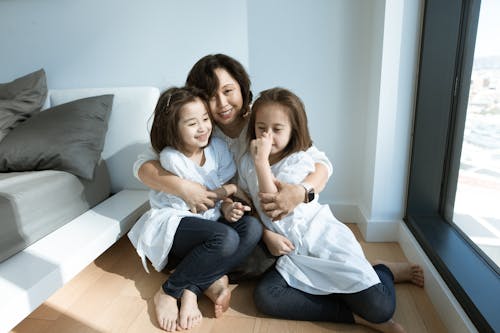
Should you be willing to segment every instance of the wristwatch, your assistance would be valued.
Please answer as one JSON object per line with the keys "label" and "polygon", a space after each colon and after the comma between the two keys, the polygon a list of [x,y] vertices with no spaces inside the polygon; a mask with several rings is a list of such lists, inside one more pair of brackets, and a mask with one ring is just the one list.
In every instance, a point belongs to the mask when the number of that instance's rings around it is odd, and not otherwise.
{"label": "wristwatch", "polygon": [[305,191],[305,194],[304,203],[307,203],[313,201],[315,197],[315,193],[314,189],[311,184],[303,182],[303,183],[299,184],[304,187]]}

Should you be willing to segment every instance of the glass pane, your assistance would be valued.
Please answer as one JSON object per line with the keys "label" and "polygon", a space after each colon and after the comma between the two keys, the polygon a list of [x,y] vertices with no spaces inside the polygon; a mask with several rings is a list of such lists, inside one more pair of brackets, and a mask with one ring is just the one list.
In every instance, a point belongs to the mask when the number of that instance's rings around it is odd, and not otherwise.
{"label": "glass pane", "polygon": [[500,0],[482,0],[478,28],[465,128],[460,167],[454,211],[454,222],[496,265],[500,267],[500,38]]}

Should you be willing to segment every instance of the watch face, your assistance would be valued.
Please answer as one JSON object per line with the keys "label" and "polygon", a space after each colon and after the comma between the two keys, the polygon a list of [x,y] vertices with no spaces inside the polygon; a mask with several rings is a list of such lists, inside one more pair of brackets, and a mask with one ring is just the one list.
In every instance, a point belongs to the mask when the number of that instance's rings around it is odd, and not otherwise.
{"label": "watch face", "polygon": [[315,196],[314,190],[312,190],[308,192],[308,200],[309,202],[314,200]]}

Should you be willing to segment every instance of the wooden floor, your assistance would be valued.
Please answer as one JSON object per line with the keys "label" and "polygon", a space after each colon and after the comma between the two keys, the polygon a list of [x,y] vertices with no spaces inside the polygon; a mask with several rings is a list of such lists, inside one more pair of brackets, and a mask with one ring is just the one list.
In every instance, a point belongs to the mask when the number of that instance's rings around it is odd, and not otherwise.
{"label": "wooden floor", "polygon": [[[150,275],[145,272],[135,251],[125,236],[51,297],[10,332],[21,333],[36,333],[131,332],[163,332],[156,324],[152,297],[166,279],[167,275],[152,270]],[[188,332],[219,333],[268,333],[306,332],[310,333],[331,332],[374,332],[367,328],[356,325],[348,325],[318,322],[304,322],[274,319],[258,313],[252,301],[253,283],[245,283],[238,285],[231,285],[232,293],[231,306],[221,319],[213,318],[213,306],[206,297],[200,299],[200,308],[204,316],[202,324]],[[396,288],[397,292],[397,307],[394,319],[401,323],[409,333],[426,333],[447,332],[424,290],[409,284],[398,284]],[[369,260],[378,258],[386,260],[399,261],[406,260],[398,243],[363,243],[356,225],[349,225],[360,241]]]}

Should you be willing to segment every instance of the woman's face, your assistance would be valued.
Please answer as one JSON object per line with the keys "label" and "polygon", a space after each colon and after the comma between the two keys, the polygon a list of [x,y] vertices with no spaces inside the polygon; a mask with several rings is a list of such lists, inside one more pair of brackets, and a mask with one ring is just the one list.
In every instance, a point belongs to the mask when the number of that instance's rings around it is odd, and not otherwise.
{"label": "woman's face", "polygon": [[232,125],[239,117],[243,104],[243,100],[240,86],[236,80],[223,68],[216,68],[215,73],[219,82],[219,86],[214,96],[209,101],[210,110],[214,121],[219,125]]}

